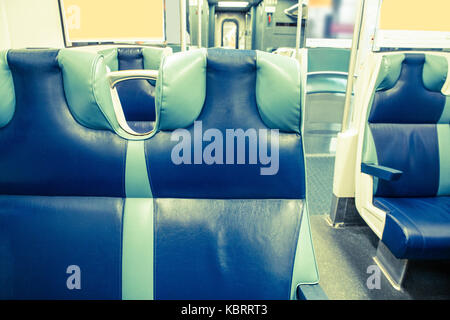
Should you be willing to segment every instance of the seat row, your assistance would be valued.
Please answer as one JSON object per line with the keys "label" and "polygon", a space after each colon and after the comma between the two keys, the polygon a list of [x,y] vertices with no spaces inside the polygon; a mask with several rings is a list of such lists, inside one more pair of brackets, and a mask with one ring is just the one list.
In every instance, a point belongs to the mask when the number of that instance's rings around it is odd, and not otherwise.
{"label": "seat row", "polygon": [[[145,51],[115,50],[101,53],[67,49],[55,50],[9,50],[0,53],[0,249],[0,299],[283,299],[298,298],[298,285],[318,283],[318,276],[310,234],[308,213],[305,198],[305,180],[301,125],[301,107],[304,99],[297,60],[260,52],[217,49],[202,49],[166,56],[162,61],[157,82],[153,84],[142,80],[121,88],[121,99],[127,97],[129,121],[157,121],[153,124],[136,124],[135,128],[154,131],[146,135],[132,135],[121,128],[111,97],[107,72],[118,66],[137,67],[134,61],[145,59]],[[154,119],[151,106],[137,109],[147,103],[148,94],[155,94],[156,112]],[[132,117],[143,110],[146,118]]]}

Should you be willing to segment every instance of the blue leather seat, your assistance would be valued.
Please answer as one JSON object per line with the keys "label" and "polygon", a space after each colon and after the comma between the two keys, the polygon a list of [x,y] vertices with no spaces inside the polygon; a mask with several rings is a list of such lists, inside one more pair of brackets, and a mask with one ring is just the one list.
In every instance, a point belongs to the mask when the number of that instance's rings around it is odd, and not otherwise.
{"label": "blue leather seat", "polygon": [[450,106],[447,96],[442,93],[448,70],[447,57],[438,55],[415,53],[384,55],[376,85],[376,89],[368,114],[368,120],[364,144],[362,172],[369,174],[374,176],[374,205],[386,212],[384,229],[381,240],[398,259],[450,259]]}
{"label": "blue leather seat", "polygon": [[[149,132],[154,128],[155,122],[155,88],[156,82],[152,80],[137,80],[128,80],[117,84],[117,89],[126,120],[131,129],[139,133],[144,133]],[[163,57],[168,54],[170,50],[160,48],[146,47],[119,47],[100,51],[105,57],[106,62],[112,71],[124,70],[147,69],[158,70]]]}
{"label": "blue leather seat", "polygon": [[[305,184],[302,139],[300,131],[302,97],[298,65],[295,60],[263,53],[217,50],[200,50],[181,53],[167,58],[161,69],[162,75],[156,89],[157,129],[153,136],[137,140],[122,131],[115,116],[106,75],[107,69],[103,58],[96,53],[65,49],[61,50],[34,50],[1,52],[0,57],[0,140],[2,147],[0,158],[0,299],[19,299],[282,299],[297,298],[298,285],[318,283],[318,276],[311,239],[308,213],[305,202]],[[207,133],[227,135],[226,129],[243,129],[280,130],[257,135],[255,140],[225,150],[223,157],[235,155],[240,164],[205,164],[203,157],[202,164],[174,164],[172,154],[177,144],[172,138],[178,134],[193,133],[193,145],[207,148]],[[249,160],[255,155],[247,154],[243,164],[239,149],[249,150],[257,142],[268,150],[259,150],[259,164]],[[73,265],[79,267],[81,279],[79,288],[68,288]],[[198,135],[197,119],[202,123],[206,136]],[[196,151],[191,149],[194,163],[198,160]],[[218,149],[209,156],[220,156]]]}
{"label": "blue leather seat", "polygon": [[[309,231],[309,220],[305,202],[305,180],[302,138],[300,129],[302,96],[300,85],[299,68],[297,60],[261,52],[218,49],[207,49],[174,54],[164,60],[157,85],[157,133],[145,142],[146,157],[154,201],[155,244],[154,249],[154,294],[156,299],[283,299],[296,298],[297,286],[302,283],[317,283],[318,277]],[[273,157],[272,163],[252,162],[251,143],[263,143],[266,138]],[[226,146],[230,141],[219,141],[237,128],[249,134],[239,151],[236,143]],[[255,134],[260,130],[279,130],[279,136],[275,132]],[[237,163],[241,151],[246,152],[244,161]],[[212,141],[217,143],[212,152]],[[253,139],[250,130],[256,130]]]}
{"label": "blue leather seat", "polygon": [[345,94],[346,90],[350,55],[350,50],[338,48],[307,48],[308,62],[307,94],[326,93]]}
{"label": "blue leather seat", "polygon": [[450,197],[446,196],[441,197],[417,198],[386,198],[378,197],[374,199],[374,204],[381,209],[387,211],[385,227],[383,235],[383,242],[389,245],[390,250],[398,257],[407,257],[410,259],[449,259],[450,237],[449,231],[450,227]]}
{"label": "blue leather seat", "polygon": [[[101,105],[109,92],[106,80],[106,67],[100,70],[97,55],[55,50],[12,50],[0,52],[0,141],[1,146],[0,161],[0,299],[121,299],[122,245],[122,221],[125,199],[125,162],[127,142],[115,134],[108,119],[111,110],[103,109]],[[66,285],[72,265],[79,266],[81,273],[81,289],[71,289]],[[92,92],[91,83],[96,86],[102,81],[106,90]],[[77,78],[80,74],[87,76],[80,82]],[[70,70],[77,70],[78,74],[73,74]]]}

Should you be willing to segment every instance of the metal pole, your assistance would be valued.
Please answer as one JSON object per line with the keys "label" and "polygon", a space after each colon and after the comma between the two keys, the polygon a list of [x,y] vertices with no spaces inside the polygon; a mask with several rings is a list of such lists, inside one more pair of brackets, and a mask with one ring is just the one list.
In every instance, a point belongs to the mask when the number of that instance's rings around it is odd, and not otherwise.
{"label": "metal pole", "polygon": [[201,0],[197,0],[198,2],[198,47],[201,48],[202,46],[202,13]]}
{"label": "metal pole", "polygon": [[215,33],[215,5],[213,4],[209,4],[209,17],[208,34],[209,42],[208,46],[210,47],[214,47],[215,36],[214,31]]}
{"label": "metal pole", "polygon": [[356,14],[356,18],[354,28],[353,36],[349,67],[347,84],[345,101],[341,132],[347,131],[348,127],[348,122],[351,104],[353,91],[353,87],[355,78],[355,72],[361,31],[364,12],[365,0],[358,0],[358,10]]}
{"label": "metal pole", "polygon": [[296,43],[296,56],[298,59],[299,55],[299,52],[300,44],[302,29],[302,24],[303,6],[303,0],[298,0],[298,9],[297,24]]}
{"label": "metal pole", "polygon": [[180,37],[181,51],[186,51],[186,0],[180,0]]}

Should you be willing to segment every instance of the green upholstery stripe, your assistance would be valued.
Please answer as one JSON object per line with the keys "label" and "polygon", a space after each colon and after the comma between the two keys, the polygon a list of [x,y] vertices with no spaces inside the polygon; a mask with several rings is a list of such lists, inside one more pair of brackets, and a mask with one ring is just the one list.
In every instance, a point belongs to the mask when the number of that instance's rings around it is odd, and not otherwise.
{"label": "green upholstery stripe", "polygon": [[127,197],[144,198],[152,198],[152,193],[151,188],[149,182],[144,149],[144,141],[128,141],[127,153],[126,158],[126,164],[125,187]]}
{"label": "green upholstery stripe", "polygon": [[305,284],[315,284],[319,282],[319,275],[312,241],[310,223],[306,200],[303,205],[303,209],[300,227],[299,238],[297,245],[295,257],[291,287],[291,300],[295,300],[298,285]]}
{"label": "green upholstery stripe", "polygon": [[153,199],[146,198],[126,198],[125,203],[123,223],[122,265],[122,299],[127,300],[152,300],[154,297],[154,273],[153,269],[154,243],[154,221],[153,212],[154,210]]}
{"label": "green upholstery stripe", "polygon": [[256,99],[260,115],[265,124],[270,128],[275,129],[279,129],[280,131],[300,133],[301,114],[301,96],[300,73],[298,61],[284,56],[271,54],[264,52],[257,51],[257,67],[256,90]]}
{"label": "green upholstery stripe", "polygon": [[446,101],[443,112],[438,122],[440,124],[450,124],[450,96],[446,96]]}
{"label": "green upholstery stripe", "polygon": [[439,186],[438,193],[439,196],[444,196],[442,195],[450,196],[450,124],[438,124],[437,127],[439,147],[440,174]]}
{"label": "green upholstery stripe", "polygon": [[201,112],[205,100],[206,92],[206,49],[198,49],[164,57],[159,73],[156,89],[156,96],[155,101],[156,105],[157,119],[156,128],[160,130],[173,130],[190,126],[197,118]]}
{"label": "green upholstery stripe", "polygon": [[12,76],[7,61],[7,50],[3,51],[0,51],[0,108],[0,128],[3,127],[9,123],[13,116],[15,111],[15,94],[13,81]]}
{"label": "green upholstery stripe", "polygon": [[[378,161],[376,149],[374,141],[370,127],[366,124],[364,135],[364,142],[362,156],[362,162],[365,163],[378,164]],[[373,177],[373,191],[375,194],[378,186],[378,179],[377,177]]]}
{"label": "green upholstery stripe", "polygon": [[81,51],[65,49],[61,49],[58,55],[58,61],[63,73],[65,94],[71,111],[78,122],[87,127],[94,129],[108,129],[117,132],[119,129],[119,125],[115,115],[107,77],[107,68],[103,61],[103,57],[94,52]]}

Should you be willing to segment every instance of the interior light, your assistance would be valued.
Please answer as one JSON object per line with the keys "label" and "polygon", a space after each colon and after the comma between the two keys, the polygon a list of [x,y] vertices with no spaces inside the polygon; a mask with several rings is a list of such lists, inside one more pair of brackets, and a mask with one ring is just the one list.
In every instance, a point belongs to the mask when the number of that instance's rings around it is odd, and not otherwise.
{"label": "interior light", "polygon": [[243,8],[248,6],[249,4],[249,2],[239,1],[219,1],[218,4],[219,7],[223,7],[238,8]]}

